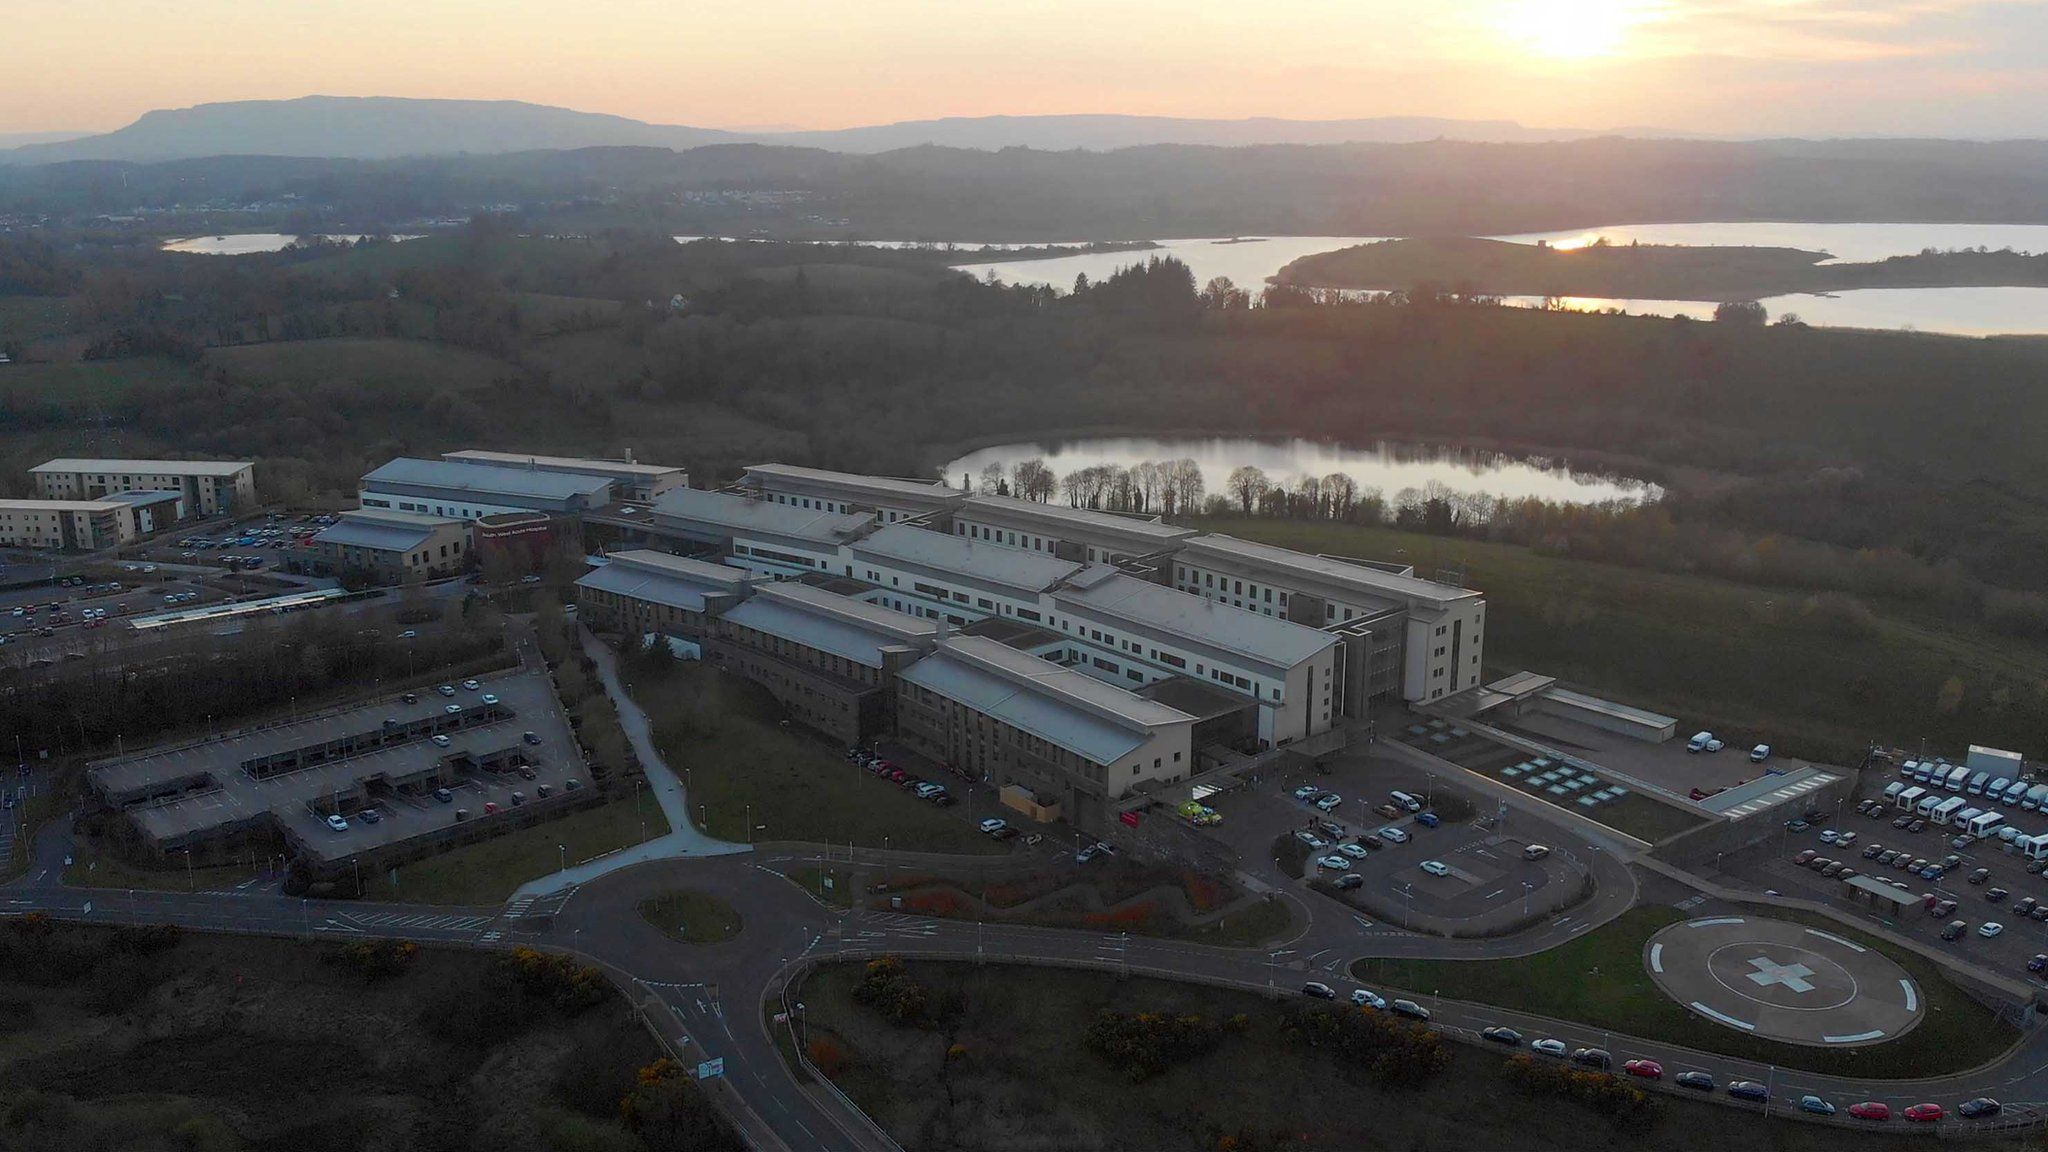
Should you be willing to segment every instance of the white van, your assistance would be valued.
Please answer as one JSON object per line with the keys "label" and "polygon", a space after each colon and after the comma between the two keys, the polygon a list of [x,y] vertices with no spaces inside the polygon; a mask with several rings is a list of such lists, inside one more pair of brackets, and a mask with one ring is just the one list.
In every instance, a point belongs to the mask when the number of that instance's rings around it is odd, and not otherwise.
{"label": "white van", "polygon": [[2048,810],[2048,784],[2030,786],[2020,803],[2022,808],[2032,810]]}
{"label": "white van", "polygon": [[1932,783],[1938,770],[1945,777],[1946,769],[1932,761],[1922,761],[1914,771],[1913,778],[1916,782],[1924,784]]}
{"label": "white van", "polygon": [[2003,804],[2016,805],[2021,803],[2028,794],[2029,787],[2025,780],[2015,780],[2007,789],[2002,799]]}
{"label": "white van", "polygon": [[1893,782],[1888,784],[1882,796],[1882,803],[1888,806],[1896,806],[1897,797],[1907,788],[1905,782]]}
{"label": "white van", "polygon": [[1945,785],[1950,792],[1959,792],[1963,790],[1970,775],[1970,770],[1963,766],[1954,766],[1949,773]]}
{"label": "white van", "polygon": [[1690,753],[1698,753],[1704,751],[1713,739],[1712,732],[1703,730],[1695,734],[1687,743],[1686,750]]}
{"label": "white van", "polygon": [[1908,812],[1916,811],[1917,806],[1927,795],[1927,790],[1923,787],[1916,785],[1904,788],[1893,800],[1894,806]]}
{"label": "white van", "polygon": [[1920,767],[1920,761],[1916,759],[1907,759],[1899,766],[1899,776],[1908,778],[1913,777]]}
{"label": "white van", "polygon": [[1422,811],[1423,805],[1420,800],[1404,792],[1394,790],[1389,798],[1397,806],[1410,813],[1416,813]]}
{"label": "white van", "polygon": [[1931,821],[1939,825],[1948,825],[1965,806],[1965,801],[1960,797],[1953,796],[1942,800],[1932,809]]}
{"label": "white van", "polygon": [[2028,860],[2048,860],[2048,834],[2038,834],[2015,842],[2016,847]]}
{"label": "white van", "polygon": [[1936,808],[1941,804],[1946,802],[1946,798],[1939,794],[1930,792],[1922,797],[1917,803],[1914,810],[1917,815],[1924,818],[1931,818]]}
{"label": "white van", "polygon": [[1964,827],[1966,832],[1973,837],[1980,839],[1995,835],[1997,829],[2005,822],[2002,814],[1995,812],[1986,812],[1978,815],[1965,823]]}
{"label": "white van", "polygon": [[2002,803],[2006,803],[2005,795],[2011,784],[2008,778],[2000,777],[1993,780],[1986,788],[1984,793],[1987,798]]}
{"label": "white van", "polygon": [[1974,806],[1966,806],[1951,817],[1950,822],[1954,826],[1966,828],[1970,822],[1983,813],[1984,809]]}
{"label": "white van", "polygon": [[1989,772],[1980,772],[1973,775],[1967,784],[1966,793],[1970,795],[1983,795],[1990,778]]}

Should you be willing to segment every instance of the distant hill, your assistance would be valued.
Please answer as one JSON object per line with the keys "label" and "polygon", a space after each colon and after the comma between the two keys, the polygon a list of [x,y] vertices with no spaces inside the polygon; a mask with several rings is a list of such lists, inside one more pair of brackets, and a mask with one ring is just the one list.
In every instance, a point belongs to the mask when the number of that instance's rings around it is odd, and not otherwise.
{"label": "distant hill", "polygon": [[[104,134],[49,140],[16,140],[0,161],[33,165],[83,160],[149,162],[227,155],[264,155],[356,159],[632,146],[681,150],[718,143],[758,143],[801,146],[846,153],[874,153],[926,145],[982,150],[1023,147],[1047,150],[1106,149],[1169,144],[1224,146],[1355,143],[1406,143],[1437,139],[1520,143],[1572,140],[1605,134],[1582,130],[1529,128],[1513,122],[1410,117],[1315,121],[1262,118],[1225,120],[1113,115],[1000,116],[925,120],[828,131],[744,132],[655,124],[623,117],[513,101],[310,96],[291,100],[229,102],[150,112],[126,127]],[[1631,129],[1628,136],[1676,136],[1655,129]]]}

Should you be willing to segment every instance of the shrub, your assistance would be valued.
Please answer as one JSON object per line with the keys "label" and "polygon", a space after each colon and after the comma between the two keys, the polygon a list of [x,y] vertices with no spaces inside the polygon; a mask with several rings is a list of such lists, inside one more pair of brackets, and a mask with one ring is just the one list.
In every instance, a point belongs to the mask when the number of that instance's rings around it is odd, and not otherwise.
{"label": "shrub", "polygon": [[421,949],[412,941],[374,940],[347,944],[340,949],[337,957],[342,966],[362,977],[366,982],[373,983],[392,978],[407,969],[417,957]]}
{"label": "shrub", "polygon": [[806,1044],[806,1054],[812,1065],[829,1078],[836,1077],[845,1065],[846,1059],[844,1051],[837,1043],[826,1037],[815,1037]]}
{"label": "shrub", "polygon": [[1143,932],[1153,924],[1159,913],[1159,909],[1154,901],[1144,900],[1103,912],[1090,914],[1083,918],[1088,927],[1117,931]]}
{"label": "shrub", "polygon": [[529,992],[563,1013],[573,1014],[584,1010],[604,999],[604,974],[597,968],[580,964],[568,956],[544,953],[528,948],[516,948],[507,962],[519,983]]}
{"label": "shrub", "polygon": [[957,992],[946,992],[935,995],[905,969],[899,958],[887,956],[869,962],[853,991],[853,997],[856,1002],[880,1012],[892,1022],[899,1025],[930,1029],[958,1014],[963,1004]]}
{"label": "shrub", "polygon": [[1198,1015],[1171,1015],[1160,1013],[1127,1013],[1103,1010],[1085,1033],[1084,1044],[1090,1051],[1121,1070],[1131,1082],[1137,1083],[1213,1051],[1223,1038],[1225,1029]]}
{"label": "shrub", "polygon": [[1308,1047],[1332,1047],[1342,1061],[1361,1067],[1383,1085],[1415,1085],[1446,1069],[1451,1061],[1439,1035],[1427,1028],[1372,1009],[1319,1007],[1292,1011],[1282,1024],[1281,1035]]}

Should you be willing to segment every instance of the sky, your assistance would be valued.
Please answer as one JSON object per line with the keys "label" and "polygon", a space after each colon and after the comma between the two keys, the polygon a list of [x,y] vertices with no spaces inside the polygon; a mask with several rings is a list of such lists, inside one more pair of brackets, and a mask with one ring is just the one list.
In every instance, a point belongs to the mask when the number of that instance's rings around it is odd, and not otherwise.
{"label": "sky", "polygon": [[1261,116],[1310,119],[1429,114],[1571,128],[1646,126],[1731,135],[1854,134],[2048,137],[2048,0],[1150,0],[576,0],[9,0],[7,65],[0,69],[0,132],[115,129],[149,109],[313,94],[516,99],[706,128],[837,127],[946,116],[1106,112],[1214,118]]}

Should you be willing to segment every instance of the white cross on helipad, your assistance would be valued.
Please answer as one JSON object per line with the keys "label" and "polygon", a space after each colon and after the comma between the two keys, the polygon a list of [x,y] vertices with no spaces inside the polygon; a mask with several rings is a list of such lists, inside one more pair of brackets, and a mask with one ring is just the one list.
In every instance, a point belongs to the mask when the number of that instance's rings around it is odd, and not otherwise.
{"label": "white cross on helipad", "polygon": [[1814,970],[1803,964],[1782,965],[1768,958],[1759,956],[1748,961],[1757,971],[1746,975],[1749,979],[1760,986],[1781,985],[1796,993],[1804,993],[1813,990],[1813,985],[1807,978],[1814,975]]}

